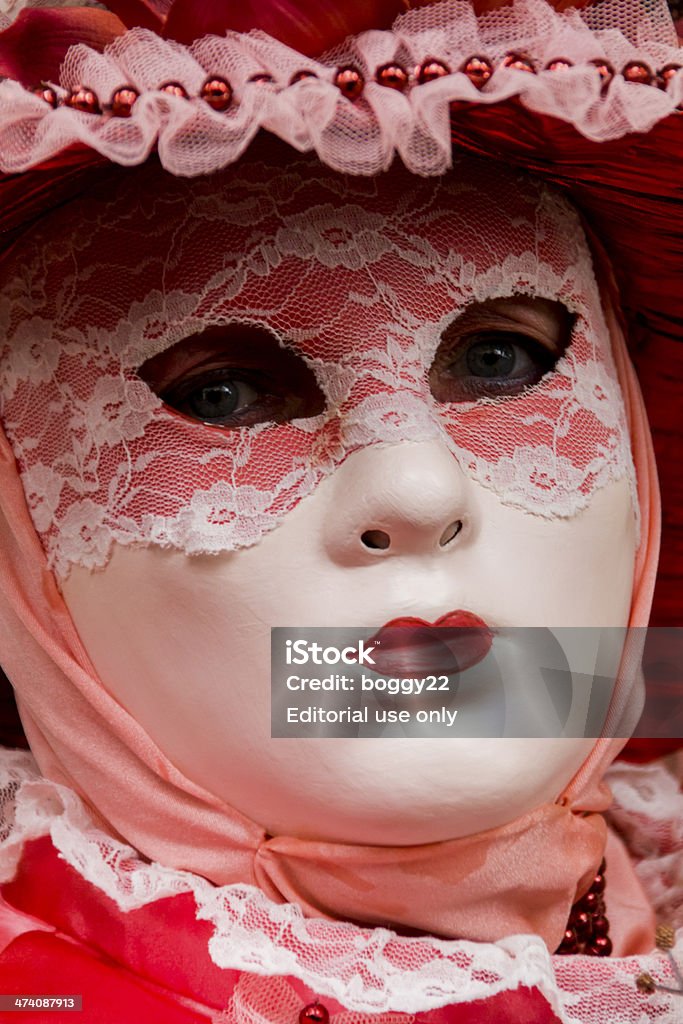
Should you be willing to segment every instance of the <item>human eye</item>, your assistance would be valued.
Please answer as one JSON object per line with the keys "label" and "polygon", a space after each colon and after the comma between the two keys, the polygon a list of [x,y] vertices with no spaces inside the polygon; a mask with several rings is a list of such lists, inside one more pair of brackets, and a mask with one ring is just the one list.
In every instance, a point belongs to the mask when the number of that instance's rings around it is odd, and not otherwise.
{"label": "human eye", "polygon": [[138,374],[168,407],[184,416],[207,425],[227,429],[250,426],[260,423],[279,423],[317,415],[323,411],[325,402],[312,371],[296,353],[282,346],[276,337],[264,328],[249,323],[212,327],[188,338],[146,361],[138,370]]}
{"label": "human eye", "polygon": [[492,301],[471,307],[446,329],[429,372],[430,387],[436,400],[441,403],[472,401],[485,397],[515,396],[537,383],[554,367],[569,343],[574,318],[560,302],[519,297]]}
{"label": "human eye", "polygon": [[166,403],[183,414],[210,424],[219,425],[235,417],[244,416],[249,407],[260,401],[273,397],[264,395],[257,382],[252,387],[247,381],[238,379],[235,374],[242,371],[219,367],[182,378],[178,384],[164,391],[161,396]]}

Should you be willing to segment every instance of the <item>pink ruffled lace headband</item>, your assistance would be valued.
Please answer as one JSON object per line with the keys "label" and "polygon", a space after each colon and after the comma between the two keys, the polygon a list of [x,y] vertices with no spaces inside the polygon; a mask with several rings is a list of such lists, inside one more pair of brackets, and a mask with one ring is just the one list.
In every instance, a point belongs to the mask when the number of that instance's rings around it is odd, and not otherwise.
{"label": "pink ruffled lace headband", "polygon": [[[683,81],[676,34],[663,0],[646,12],[638,6],[629,13],[620,0],[607,0],[596,7],[559,13],[542,0],[524,0],[476,18],[470,4],[447,0],[400,16],[390,31],[369,31],[348,39],[316,61],[260,31],[204,37],[187,46],[137,27],[113,40],[102,53],[84,44],[69,48],[58,81],[31,90],[11,79],[0,84],[0,170],[20,173],[79,143],[120,165],[144,163],[155,145],[165,169],[182,176],[208,173],[236,161],[260,129],[268,130],[300,151],[314,150],[325,164],[343,172],[372,175],[387,169],[397,153],[412,173],[439,175],[451,165],[451,115],[460,103],[491,106],[516,97],[526,109],[570,123],[587,138],[602,142],[649,130],[683,102]],[[6,66],[0,38],[0,69]]]}

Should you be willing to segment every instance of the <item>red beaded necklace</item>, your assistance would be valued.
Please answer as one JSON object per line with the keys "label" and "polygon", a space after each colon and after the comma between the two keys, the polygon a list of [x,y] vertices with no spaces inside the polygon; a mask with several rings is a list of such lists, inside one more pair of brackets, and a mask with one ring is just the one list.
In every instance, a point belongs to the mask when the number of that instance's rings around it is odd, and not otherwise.
{"label": "red beaded necklace", "polygon": [[590,887],[584,896],[573,905],[562,941],[555,953],[564,955],[573,954],[582,954],[592,956],[609,956],[612,951],[612,943],[609,937],[609,922],[605,914],[604,896],[606,863],[603,859]]}

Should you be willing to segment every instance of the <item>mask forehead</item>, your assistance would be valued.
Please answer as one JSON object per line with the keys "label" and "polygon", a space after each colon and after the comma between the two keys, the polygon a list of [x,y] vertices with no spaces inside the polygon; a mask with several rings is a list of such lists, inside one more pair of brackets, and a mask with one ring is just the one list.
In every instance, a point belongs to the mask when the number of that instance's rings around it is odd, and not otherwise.
{"label": "mask forehead", "polygon": [[[57,216],[14,260],[14,272],[1,306],[8,340],[2,356],[3,414],[48,553],[62,573],[79,560],[77,536],[86,536],[87,564],[102,564],[113,541],[170,543],[187,551],[228,550],[254,543],[352,452],[361,446],[441,438],[466,471],[510,504],[544,515],[572,515],[585,506],[595,488],[632,471],[625,417],[589,251],[576,212],[546,186],[489,162],[463,158],[448,179],[419,179],[398,168],[377,179],[348,179],[304,159],[283,168],[258,159],[211,178],[182,182],[146,169],[118,185]],[[145,360],[210,326],[237,323],[263,324],[311,366],[326,401],[325,412],[310,420],[221,431],[171,415],[135,373]],[[429,391],[428,371],[444,331],[470,304],[518,294],[561,301],[577,318],[572,344],[554,372],[518,397],[438,404]],[[29,399],[55,418],[51,432],[24,413]]]}
{"label": "mask forehead", "polygon": [[[209,178],[185,181],[142,170],[107,194],[105,190],[50,223],[46,239],[38,238],[22,268],[26,306],[36,306],[65,335],[77,328],[101,347],[109,342],[127,360],[146,358],[187,335],[193,323],[219,322],[239,315],[262,320],[305,348],[310,356],[322,355],[323,341],[336,357],[358,324],[368,329],[370,306],[409,331],[458,313],[466,303],[522,291],[561,300],[563,279],[581,274],[584,293],[594,287],[589,254],[577,216],[559,197],[522,174],[470,158],[461,160],[452,176],[442,179],[418,179],[399,167],[377,179],[341,177],[305,159],[285,168],[257,161]],[[544,262],[545,281],[538,274],[538,259]],[[127,352],[119,335],[125,327]]]}

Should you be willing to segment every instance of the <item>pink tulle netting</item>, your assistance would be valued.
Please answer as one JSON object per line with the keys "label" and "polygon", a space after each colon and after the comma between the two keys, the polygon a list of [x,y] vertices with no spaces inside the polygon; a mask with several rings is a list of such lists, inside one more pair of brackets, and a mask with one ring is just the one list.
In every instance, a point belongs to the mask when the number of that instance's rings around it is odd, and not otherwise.
{"label": "pink tulle netting", "polygon": [[[286,977],[297,978],[322,996],[332,996],[354,1013],[410,1014],[487,997],[521,986],[539,987],[563,1024],[641,1024],[645,1020],[674,1022],[682,999],[662,992],[647,996],[639,992],[634,981],[644,971],[662,985],[675,984],[668,960],[660,953],[628,958],[552,957],[539,937],[518,935],[491,944],[401,937],[387,929],[367,929],[344,923],[304,918],[298,906],[273,904],[259,890],[247,885],[215,887],[201,877],[141,860],[134,850],[96,829],[76,794],[39,776],[29,753],[4,751],[0,755],[0,882],[12,879],[25,842],[47,835],[67,863],[126,912],[183,892],[194,894],[197,919],[212,922],[209,956],[219,968],[249,971],[240,981],[225,1019],[240,1024],[249,1019],[281,1020],[281,1015],[262,1012],[274,995],[280,997],[279,1010],[294,1004]],[[682,838],[673,834],[683,815],[683,798],[676,780],[663,765],[631,766],[621,764],[607,775],[617,798],[611,821],[631,841],[639,874],[657,910],[675,928],[683,928],[683,874],[679,860],[672,862],[672,850]],[[683,931],[672,954],[680,960],[683,949]],[[393,1017],[373,1018],[387,1024]]]}
{"label": "pink tulle netting", "polygon": [[[186,47],[137,28],[118,38],[101,54],[79,44],[68,52],[56,89],[61,97],[78,85],[88,85],[106,106],[115,90],[128,83],[141,92],[130,119],[89,114],[62,106],[55,110],[13,80],[0,83],[0,170],[17,173],[42,162],[74,143],[82,143],[121,165],[143,163],[156,145],[163,165],[175,175],[192,176],[213,171],[236,161],[262,127],[301,151],[315,151],[323,162],[342,172],[372,175],[388,168],[397,153],[411,172],[423,175],[440,175],[451,165],[450,103],[494,104],[515,96],[530,110],[554,116],[574,125],[586,137],[600,141],[649,130],[683,102],[683,72],[675,73],[666,90],[625,80],[619,72],[631,61],[645,62],[653,71],[679,60],[677,37],[665,0],[655,0],[646,7],[621,0],[608,0],[590,8],[556,13],[542,0],[524,0],[476,19],[469,4],[455,0],[440,3],[399,16],[392,31],[370,31],[348,40],[316,62],[260,32],[205,37]],[[378,66],[396,61],[411,71],[428,59],[440,59],[454,73],[400,93],[373,80]],[[215,112],[198,95],[208,74],[228,78],[235,98],[227,112]],[[351,103],[334,84],[336,68],[350,63],[366,78],[362,97]],[[497,69],[482,92],[458,69],[474,54],[485,54]],[[501,66],[503,56],[512,50],[526,52],[541,70],[534,74]],[[592,60],[607,60],[617,73],[606,91]],[[190,99],[160,93],[159,87],[170,80],[181,83]],[[574,65],[563,72],[541,69],[560,56]],[[290,84],[299,71],[312,71],[315,75]],[[271,85],[249,80],[264,73],[272,78]]]}

